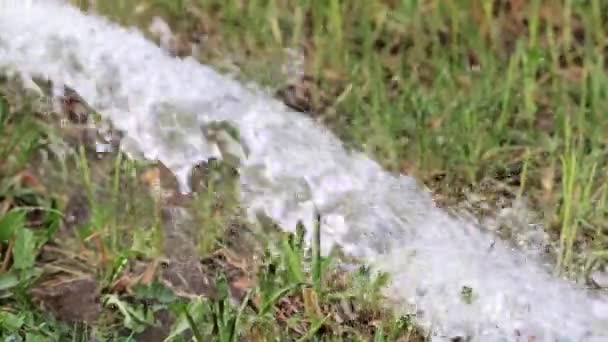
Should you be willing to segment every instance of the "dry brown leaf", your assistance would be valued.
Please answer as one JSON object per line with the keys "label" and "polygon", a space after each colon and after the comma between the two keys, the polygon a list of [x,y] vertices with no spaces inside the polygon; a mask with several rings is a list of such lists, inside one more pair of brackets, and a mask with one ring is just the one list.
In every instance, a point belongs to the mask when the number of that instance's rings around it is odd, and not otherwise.
{"label": "dry brown leaf", "polygon": [[111,285],[110,290],[111,293],[121,294],[127,292],[129,292],[130,288],[135,280],[136,278],[131,273],[128,273],[124,274]]}
{"label": "dry brown leaf", "polygon": [[139,278],[138,282],[142,284],[147,286],[151,284],[154,280],[156,272],[158,268],[159,263],[158,260],[155,260],[147,266],[144,272]]}
{"label": "dry brown leaf", "polygon": [[304,288],[302,291],[304,302],[304,306],[306,314],[310,317],[320,317],[322,314],[319,305],[316,291],[311,288]]}
{"label": "dry brown leaf", "polygon": [[32,171],[28,170],[23,170],[25,171],[21,171],[18,175],[19,179],[21,185],[32,189],[38,192],[44,192],[45,190],[44,186],[42,184],[39,180],[38,178]]}

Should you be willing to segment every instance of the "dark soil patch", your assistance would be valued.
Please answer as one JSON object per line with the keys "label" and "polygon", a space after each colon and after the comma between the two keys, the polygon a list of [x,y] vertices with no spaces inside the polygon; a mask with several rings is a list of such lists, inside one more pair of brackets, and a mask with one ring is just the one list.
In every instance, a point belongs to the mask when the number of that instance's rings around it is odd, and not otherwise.
{"label": "dark soil patch", "polygon": [[100,302],[100,291],[98,282],[92,277],[87,276],[79,278],[70,278],[58,277],[40,284],[32,289],[31,293],[34,300],[40,306],[43,311],[47,311],[53,314],[58,320],[69,322],[83,322],[92,323],[99,317],[102,310]]}

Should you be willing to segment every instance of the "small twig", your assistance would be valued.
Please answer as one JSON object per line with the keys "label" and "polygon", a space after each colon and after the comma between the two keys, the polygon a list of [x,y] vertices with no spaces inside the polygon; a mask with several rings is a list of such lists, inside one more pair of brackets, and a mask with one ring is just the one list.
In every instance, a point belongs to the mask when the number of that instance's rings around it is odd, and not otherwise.
{"label": "small twig", "polygon": [[68,259],[70,259],[79,260],[85,262],[90,260],[85,257],[84,257],[77,253],[74,253],[59,247],[50,245],[45,245],[41,248],[45,251],[49,253],[53,253],[64,256]]}
{"label": "small twig", "polygon": [[85,277],[90,275],[88,274],[75,269],[72,269],[55,265],[50,264],[46,264],[42,266],[43,271],[46,271],[43,273],[63,273],[76,276],[79,277]]}
{"label": "small twig", "polygon": [[5,306],[4,306],[0,308],[0,311],[4,312],[15,313],[19,310],[17,310],[11,307]]}
{"label": "small twig", "polygon": [[98,251],[101,255],[101,263],[105,269],[109,262],[109,258],[106,252],[105,246],[102,239],[101,240],[100,234],[101,233],[97,232],[87,237],[86,241],[87,240],[93,240],[98,250]]}
{"label": "small twig", "polygon": [[7,213],[10,208],[11,204],[10,201],[3,201],[1,206],[0,207],[0,214],[3,215]]}
{"label": "small twig", "polygon": [[3,273],[8,271],[8,268],[11,257],[14,242],[12,239],[9,243],[8,247],[7,247],[3,262],[1,267],[0,272]]}

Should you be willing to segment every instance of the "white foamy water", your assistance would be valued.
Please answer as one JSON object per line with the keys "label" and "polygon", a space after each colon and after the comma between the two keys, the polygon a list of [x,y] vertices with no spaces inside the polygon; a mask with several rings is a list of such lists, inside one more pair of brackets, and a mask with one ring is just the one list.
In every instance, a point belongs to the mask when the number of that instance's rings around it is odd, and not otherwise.
{"label": "white foamy water", "polygon": [[[160,159],[184,179],[191,165],[215,154],[214,149],[202,136],[197,124],[215,120],[228,120],[237,126],[250,153],[242,166],[242,200],[251,213],[262,210],[290,230],[298,219],[311,220],[313,206],[319,207],[324,219],[322,229],[326,249],[335,244],[391,273],[394,281],[389,292],[404,312],[416,306],[420,325],[430,326],[439,341],[442,336],[472,336],[474,341],[525,341],[532,335],[536,341],[608,341],[608,299],[553,276],[537,261],[487,234],[471,223],[453,218],[435,206],[429,194],[418,187],[414,179],[403,175],[390,175],[363,154],[348,153],[337,138],[302,114],[290,111],[269,96],[252,91],[193,60],[173,59],[136,31],[120,27],[94,16],[87,16],[60,2],[0,0],[0,67],[14,70],[25,76],[42,76],[71,87],[127,134],[132,146],[138,146],[147,158]],[[467,304],[460,295],[464,285],[473,288],[473,302]]]}

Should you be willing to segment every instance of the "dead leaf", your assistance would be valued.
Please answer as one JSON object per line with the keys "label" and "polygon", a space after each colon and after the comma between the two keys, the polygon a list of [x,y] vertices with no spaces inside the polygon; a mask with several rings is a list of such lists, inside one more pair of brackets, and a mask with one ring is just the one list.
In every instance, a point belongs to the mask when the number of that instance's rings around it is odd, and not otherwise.
{"label": "dead leaf", "polygon": [[34,174],[31,170],[23,170],[25,171],[21,171],[18,175],[20,184],[23,186],[30,188],[38,192],[45,192],[45,188],[39,180]]}
{"label": "dead leaf", "polygon": [[555,175],[555,168],[551,166],[541,169],[541,186],[543,190],[542,199],[544,204],[548,202],[552,196],[554,187]]}
{"label": "dead leaf", "polygon": [[147,286],[151,284],[153,281],[159,264],[158,260],[155,260],[147,266],[144,272],[141,276],[139,280],[139,284],[140,283]]}
{"label": "dead leaf", "polygon": [[124,293],[129,292],[135,278],[134,278],[132,273],[127,273],[125,274],[124,274],[111,285],[110,290],[111,293],[121,294]]}
{"label": "dead leaf", "polygon": [[315,290],[311,288],[305,288],[302,290],[302,294],[304,301],[304,305],[305,311],[309,317],[319,317],[322,315],[321,310],[319,306],[317,294]]}

